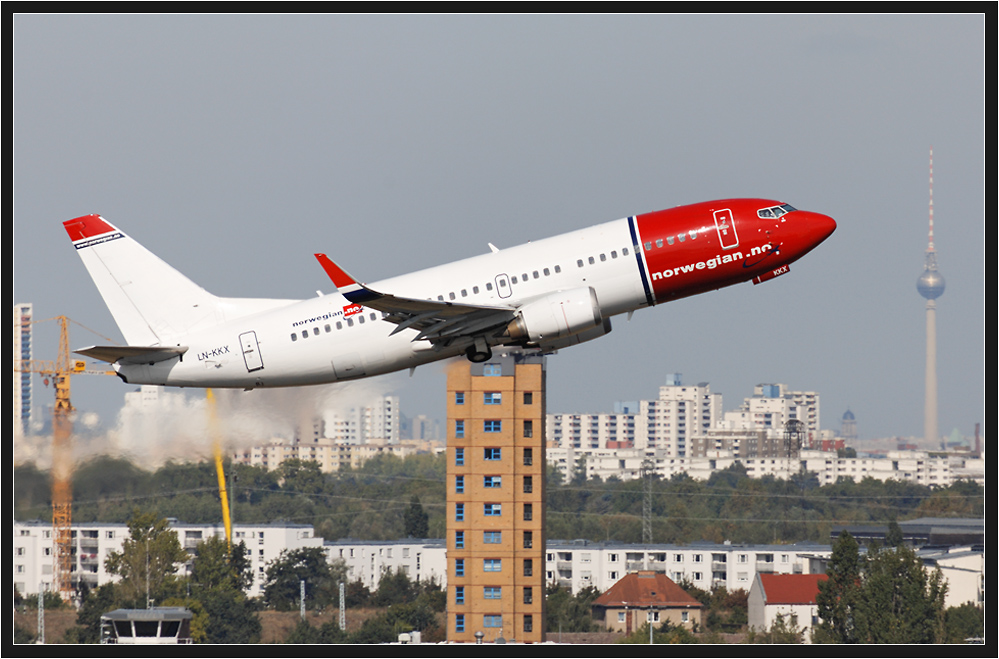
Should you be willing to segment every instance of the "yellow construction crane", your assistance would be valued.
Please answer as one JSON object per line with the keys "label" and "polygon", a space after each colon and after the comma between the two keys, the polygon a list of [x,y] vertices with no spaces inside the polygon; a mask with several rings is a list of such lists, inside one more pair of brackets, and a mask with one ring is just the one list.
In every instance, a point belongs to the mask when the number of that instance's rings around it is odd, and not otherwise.
{"label": "yellow construction crane", "polygon": [[[72,440],[73,424],[71,415],[74,409],[70,400],[70,375],[78,374],[117,375],[113,370],[97,370],[87,369],[85,361],[71,359],[68,330],[69,317],[58,316],[41,322],[56,320],[60,328],[59,352],[56,360],[19,360],[15,365],[15,371],[36,373],[51,380],[55,390],[55,403],[53,411],[52,477],[53,534],[55,551],[54,588],[67,600],[72,597],[72,544],[71,540],[73,449]],[[227,544],[231,552],[232,531],[224,473],[221,440],[217,425],[214,395],[209,388],[207,392],[211,431],[214,438],[214,450]]]}
{"label": "yellow construction crane", "polygon": [[63,315],[46,320],[57,320],[60,328],[59,350],[57,360],[22,360],[15,367],[16,371],[37,373],[51,380],[55,390],[55,404],[53,409],[52,480],[52,518],[55,553],[54,576],[54,587],[67,600],[72,594],[71,573],[72,569],[71,536],[72,473],[73,469],[72,446],[73,425],[71,415],[73,408],[70,399],[70,375],[85,373],[107,375],[114,375],[114,371],[90,371],[83,360],[71,360],[69,346],[68,327],[69,319]]}

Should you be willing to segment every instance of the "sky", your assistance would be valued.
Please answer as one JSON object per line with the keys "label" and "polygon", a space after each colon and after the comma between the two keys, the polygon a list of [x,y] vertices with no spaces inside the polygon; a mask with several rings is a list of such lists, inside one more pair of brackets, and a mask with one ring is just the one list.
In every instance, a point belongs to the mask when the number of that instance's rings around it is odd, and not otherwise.
{"label": "sky", "polygon": [[[853,411],[861,439],[923,436],[925,302],[915,290],[927,246],[929,150],[934,149],[935,250],[948,289],[937,302],[940,433],[989,431],[984,409],[985,20],[982,15],[614,15],[608,16],[18,15],[14,16],[13,302],[33,302],[36,319],[69,315],[73,348],[122,338],[62,228],[61,221],[89,213],[101,214],[207,290],[222,296],[305,298],[333,288],[312,255],[324,251],[360,280],[372,281],[502,248],[634,214],[712,199],[746,196],[772,198],[836,218],[837,232],[783,276],[758,286],[747,283],[614,319],[611,335],[557,354],[548,360],[548,411],[567,413],[612,411],[615,400],[655,399],[667,373],[680,372],[685,383],[708,382],[732,410],[762,382],[820,393],[822,428],[838,429],[843,412]],[[443,367],[430,365],[362,385],[399,396],[404,414],[445,418]],[[111,426],[129,388],[115,378],[76,376],[72,384],[73,404]],[[55,358],[58,331],[52,322],[36,325],[35,358]],[[36,384],[37,401],[49,403],[52,392]]]}

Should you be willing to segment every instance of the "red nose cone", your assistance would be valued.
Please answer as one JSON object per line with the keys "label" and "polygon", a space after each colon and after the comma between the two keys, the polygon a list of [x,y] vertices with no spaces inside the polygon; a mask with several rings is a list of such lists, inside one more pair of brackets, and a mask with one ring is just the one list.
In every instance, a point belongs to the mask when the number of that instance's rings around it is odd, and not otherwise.
{"label": "red nose cone", "polygon": [[826,215],[814,212],[806,211],[802,224],[806,229],[808,237],[812,247],[816,246],[829,237],[836,229],[837,225],[834,219]]}
{"label": "red nose cone", "polygon": [[815,213],[814,216],[814,220],[816,227],[816,233],[820,235],[819,243],[829,237],[836,229],[837,225],[834,219],[826,215]]}

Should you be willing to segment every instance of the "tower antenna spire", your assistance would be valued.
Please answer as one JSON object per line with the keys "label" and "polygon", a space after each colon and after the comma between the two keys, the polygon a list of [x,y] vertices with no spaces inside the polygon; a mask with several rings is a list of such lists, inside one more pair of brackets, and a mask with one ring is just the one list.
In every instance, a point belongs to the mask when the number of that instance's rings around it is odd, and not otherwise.
{"label": "tower antenna spire", "polygon": [[924,271],[917,281],[917,290],[927,300],[926,309],[926,359],[924,423],[924,440],[929,444],[936,444],[938,435],[937,393],[935,300],[944,293],[945,283],[937,268],[934,238],[933,171],[933,152],[931,146],[929,164],[929,220],[928,245],[925,255]]}

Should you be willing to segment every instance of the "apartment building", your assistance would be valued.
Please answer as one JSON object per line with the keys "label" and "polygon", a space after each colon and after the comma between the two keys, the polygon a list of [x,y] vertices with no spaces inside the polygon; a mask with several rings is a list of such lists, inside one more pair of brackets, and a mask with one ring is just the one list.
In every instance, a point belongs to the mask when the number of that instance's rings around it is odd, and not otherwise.
{"label": "apartment building", "polygon": [[[71,579],[74,589],[83,584],[93,589],[118,578],[105,570],[105,563],[111,552],[120,552],[130,532],[126,523],[76,523],[71,527]],[[233,530],[233,542],[245,542],[253,571],[253,582],[247,594],[253,598],[262,594],[267,564],[280,556],[282,551],[322,546],[322,538],[314,537],[312,525],[278,524],[234,525]],[[53,589],[54,542],[51,523],[38,521],[34,522],[14,522],[14,584],[23,596]],[[224,526],[208,524],[188,524],[171,519],[169,528],[176,532],[181,546],[191,554],[192,559],[200,542],[212,536],[224,537]],[[188,566],[183,566],[180,571],[182,575],[187,573]]]}
{"label": "apartment building", "polygon": [[532,642],[544,641],[544,575],[541,568],[544,556],[545,478],[544,436],[545,404],[545,358],[514,354],[496,357],[483,364],[456,363],[449,369],[447,382],[448,408],[447,529],[448,579],[447,635],[451,642],[474,642],[478,632],[486,642],[502,639]]}

